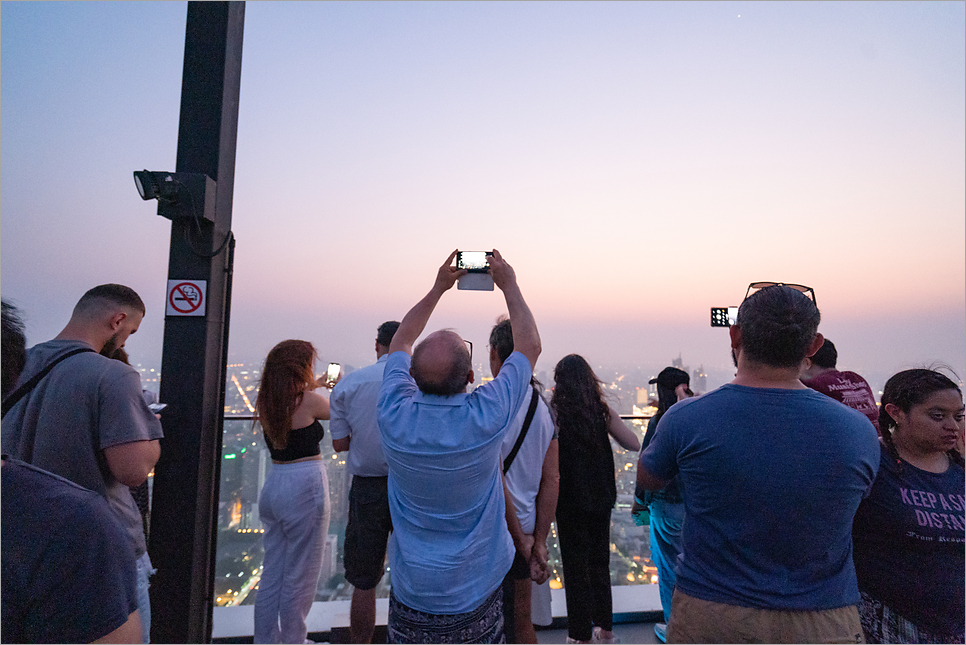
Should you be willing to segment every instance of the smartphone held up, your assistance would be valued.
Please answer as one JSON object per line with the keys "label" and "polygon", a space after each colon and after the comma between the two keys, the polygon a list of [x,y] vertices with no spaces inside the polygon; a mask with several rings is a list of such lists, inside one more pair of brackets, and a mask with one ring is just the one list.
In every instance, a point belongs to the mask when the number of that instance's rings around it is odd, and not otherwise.
{"label": "smartphone held up", "polygon": [[325,377],[325,382],[328,387],[333,386],[339,379],[341,371],[341,366],[339,363],[331,362],[328,365]]}
{"label": "smartphone held up", "polygon": [[492,256],[492,251],[458,251],[456,259],[456,269],[466,269],[467,273],[459,278],[457,288],[461,290],[494,290],[494,282],[489,273],[488,258]]}

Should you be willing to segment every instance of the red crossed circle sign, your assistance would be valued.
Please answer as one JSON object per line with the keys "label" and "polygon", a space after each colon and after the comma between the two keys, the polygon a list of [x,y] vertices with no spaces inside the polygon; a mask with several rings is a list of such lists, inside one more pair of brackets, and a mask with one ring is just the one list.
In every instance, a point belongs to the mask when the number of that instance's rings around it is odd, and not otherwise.
{"label": "red crossed circle sign", "polygon": [[196,285],[189,282],[183,282],[176,285],[170,290],[169,299],[169,303],[172,308],[179,313],[184,314],[190,314],[195,312],[200,308],[203,303],[203,295],[200,289]]}

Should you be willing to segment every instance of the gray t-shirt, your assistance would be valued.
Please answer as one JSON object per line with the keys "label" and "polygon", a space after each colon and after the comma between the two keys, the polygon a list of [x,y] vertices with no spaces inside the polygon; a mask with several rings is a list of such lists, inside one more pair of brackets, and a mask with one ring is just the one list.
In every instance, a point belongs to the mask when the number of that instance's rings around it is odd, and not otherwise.
{"label": "gray t-shirt", "polygon": [[[11,456],[63,477],[81,486],[99,493],[105,497],[132,541],[137,557],[146,551],[142,519],[128,487],[115,479],[110,471],[103,453],[105,448],[130,442],[161,439],[161,425],[142,398],[139,373],[131,366],[92,352],[85,352],[63,360],[26,396],[9,411],[2,423],[2,450]],[[35,346],[28,351],[27,360],[20,382],[25,382],[61,354],[87,345],[80,341],[52,340]]]}

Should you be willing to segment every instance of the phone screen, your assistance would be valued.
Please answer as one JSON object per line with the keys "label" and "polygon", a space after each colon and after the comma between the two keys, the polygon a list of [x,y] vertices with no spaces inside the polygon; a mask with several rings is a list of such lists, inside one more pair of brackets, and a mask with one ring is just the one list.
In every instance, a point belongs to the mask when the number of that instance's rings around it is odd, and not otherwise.
{"label": "phone screen", "polygon": [[338,378],[341,368],[339,363],[329,363],[326,376],[326,380],[329,382],[334,382]]}
{"label": "phone screen", "polygon": [[469,251],[465,252],[461,251],[457,253],[457,269],[465,269],[471,272],[486,272],[488,269],[487,257],[491,254],[490,252],[478,251],[477,252]]}
{"label": "phone screen", "polygon": [[734,325],[737,317],[738,307],[711,307],[711,326],[716,327],[729,327]]}

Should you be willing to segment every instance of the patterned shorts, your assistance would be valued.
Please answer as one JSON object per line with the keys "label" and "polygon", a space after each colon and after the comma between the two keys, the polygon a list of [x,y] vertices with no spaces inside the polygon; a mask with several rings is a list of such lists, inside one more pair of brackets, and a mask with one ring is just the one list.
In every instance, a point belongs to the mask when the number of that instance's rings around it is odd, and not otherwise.
{"label": "patterned shorts", "polygon": [[861,592],[862,601],[859,607],[860,619],[862,627],[867,643],[964,643],[964,633],[954,634],[935,632],[920,628],[865,592]]}
{"label": "patterned shorts", "polygon": [[394,594],[390,591],[388,623],[388,642],[393,643],[504,643],[503,598],[503,590],[502,585],[477,608],[467,613],[451,615],[439,615],[424,613],[408,607],[397,600]]}

